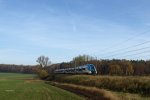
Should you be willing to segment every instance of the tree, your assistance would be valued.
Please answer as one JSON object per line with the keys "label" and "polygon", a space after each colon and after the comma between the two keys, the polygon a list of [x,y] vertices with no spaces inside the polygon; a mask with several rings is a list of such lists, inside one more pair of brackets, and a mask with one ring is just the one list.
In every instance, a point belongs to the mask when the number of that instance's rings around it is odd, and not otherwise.
{"label": "tree", "polygon": [[49,61],[49,58],[44,56],[41,56],[37,58],[36,63],[37,61],[40,65],[40,67],[44,68],[45,67],[52,62]]}
{"label": "tree", "polygon": [[109,74],[114,75],[121,75],[122,73],[122,71],[119,65],[115,64],[113,64],[109,66]]}
{"label": "tree", "polygon": [[76,62],[83,61],[88,61],[95,60],[94,57],[87,55],[80,55],[78,56],[74,58],[73,57],[73,61],[78,61]]}
{"label": "tree", "polygon": [[122,60],[121,63],[121,65],[120,65],[122,68],[124,75],[132,75],[134,71],[133,67],[131,62],[126,60]]}
{"label": "tree", "polygon": [[126,71],[127,69],[126,74],[127,75],[132,75],[134,71],[133,68],[133,66],[132,65],[128,65]]}
{"label": "tree", "polygon": [[48,57],[42,56],[41,56],[37,58],[36,63],[37,61],[40,65],[41,66],[37,68],[36,71],[39,77],[39,78],[44,79],[46,79],[49,75],[49,74],[45,67],[49,65],[48,64],[52,63],[50,62]]}

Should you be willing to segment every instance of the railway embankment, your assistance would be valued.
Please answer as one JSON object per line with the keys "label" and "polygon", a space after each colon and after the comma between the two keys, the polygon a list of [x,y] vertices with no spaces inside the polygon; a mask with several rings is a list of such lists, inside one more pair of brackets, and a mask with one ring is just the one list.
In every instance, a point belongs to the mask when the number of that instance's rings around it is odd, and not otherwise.
{"label": "railway embankment", "polygon": [[80,95],[84,96],[88,99],[86,100],[120,100],[113,94],[112,94],[108,91],[101,89],[99,89],[95,87],[89,87],[78,85],[64,83],[52,82],[46,82],[46,83],[51,85],[54,86],[64,89],[77,94]]}
{"label": "railway embankment", "polygon": [[61,74],[53,76],[53,80],[52,81],[63,83],[73,84],[76,85],[80,85],[90,87],[95,87],[101,89],[106,89],[118,92],[133,93],[137,93],[143,96],[150,96],[150,77],[148,76],[140,76],[142,77],[136,76],[138,77],[134,76],[104,76],[96,75],[98,76],[86,75],[66,75]]}

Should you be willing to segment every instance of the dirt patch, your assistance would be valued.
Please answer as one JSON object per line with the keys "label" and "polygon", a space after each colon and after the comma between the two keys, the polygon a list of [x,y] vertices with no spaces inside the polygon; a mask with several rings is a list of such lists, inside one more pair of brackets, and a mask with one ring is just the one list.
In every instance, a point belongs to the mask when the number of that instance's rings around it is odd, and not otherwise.
{"label": "dirt patch", "polygon": [[25,83],[33,83],[38,82],[42,82],[42,80],[30,79],[28,80],[26,80]]}

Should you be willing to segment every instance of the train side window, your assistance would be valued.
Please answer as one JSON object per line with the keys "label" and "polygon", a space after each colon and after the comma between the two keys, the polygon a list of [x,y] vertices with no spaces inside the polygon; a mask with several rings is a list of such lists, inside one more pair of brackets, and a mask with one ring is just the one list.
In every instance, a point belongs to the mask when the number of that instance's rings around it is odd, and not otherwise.
{"label": "train side window", "polygon": [[85,68],[82,68],[82,70],[85,70]]}

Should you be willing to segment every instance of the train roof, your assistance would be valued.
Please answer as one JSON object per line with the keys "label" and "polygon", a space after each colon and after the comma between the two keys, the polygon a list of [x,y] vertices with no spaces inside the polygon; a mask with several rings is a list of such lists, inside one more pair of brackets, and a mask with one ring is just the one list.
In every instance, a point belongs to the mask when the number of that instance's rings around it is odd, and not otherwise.
{"label": "train roof", "polygon": [[88,65],[92,65],[95,66],[92,64],[86,64],[86,65],[80,66],[70,68],[58,69],[54,70],[56,71],[60,71],[69,70],[78,69],[87,68],[88,66]]}

